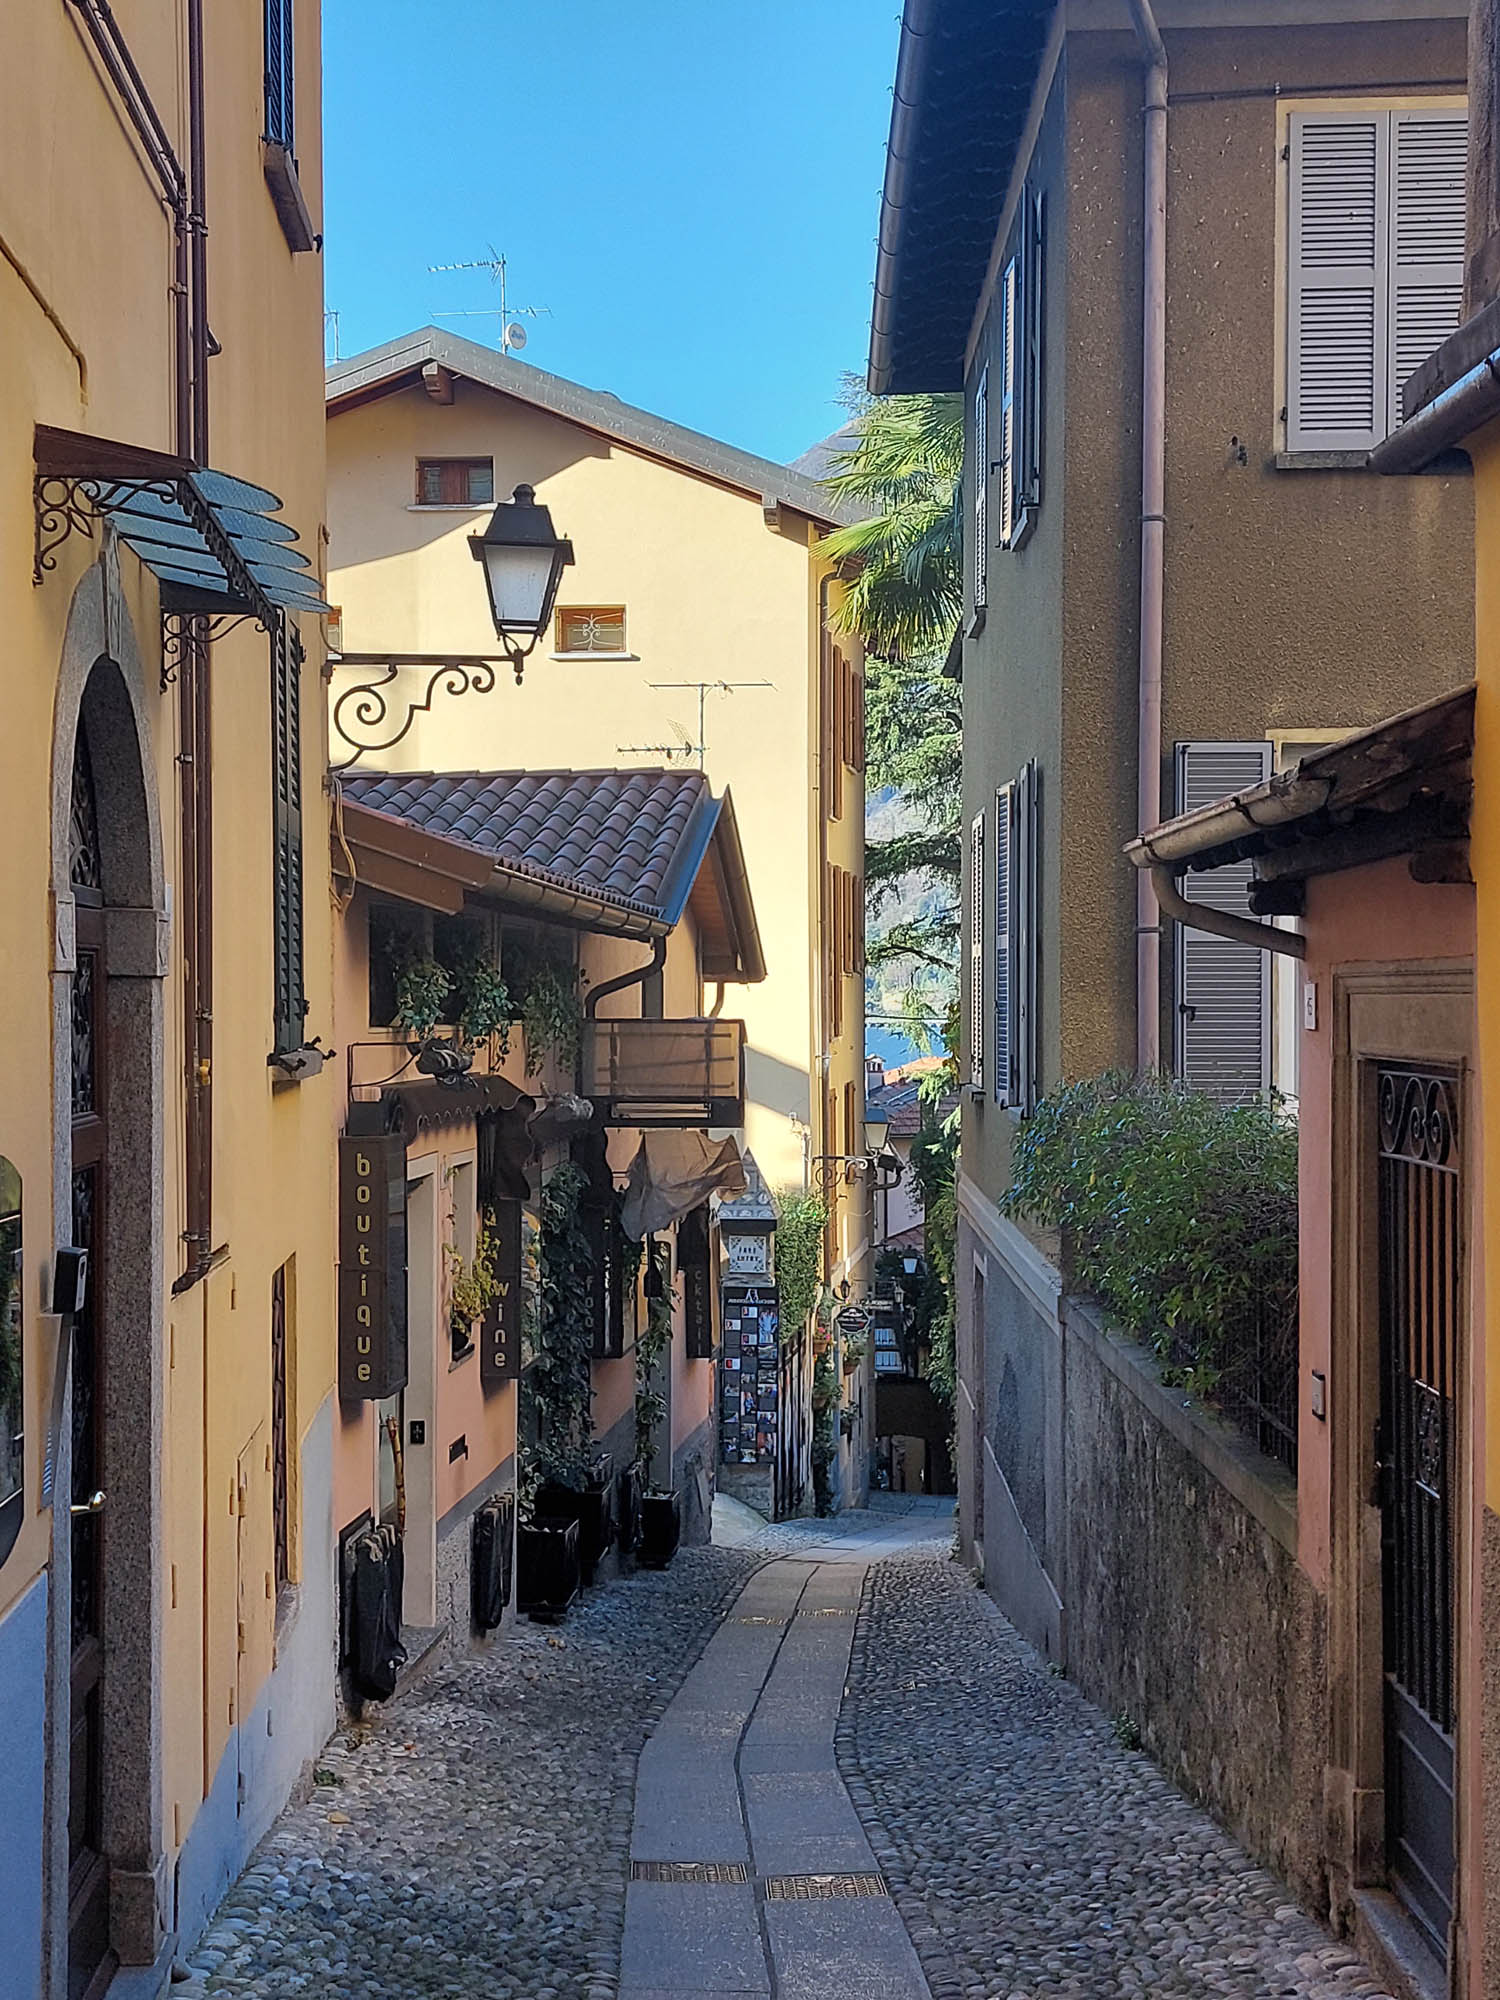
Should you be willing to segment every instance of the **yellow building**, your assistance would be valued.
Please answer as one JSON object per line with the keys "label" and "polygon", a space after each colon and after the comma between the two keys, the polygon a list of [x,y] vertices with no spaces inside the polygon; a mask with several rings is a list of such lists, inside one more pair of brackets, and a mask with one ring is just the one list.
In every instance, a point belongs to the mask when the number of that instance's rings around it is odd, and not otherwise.
{"label": "yellow building", "polygon": [[300,804],[322,792],[322,510],[319,21],[317,0],[135,0],[118,9],[35,5],[9,9],[0,102],[0,602],[6,634],[6,725],[0,747],[6,941],[0,983],[7,1028],[0,1125],[0,1729],[0,1989],[19,2000],[99,1995],[123,1967],[142,1995],[165,1987],[173,1942],[194,1935],[331,1725],[332,1082],[305,1043],[331,1026],[331,930],[325,841],[300,842]]}
{"label": "yellow building", "polygon": [[[863,1154],[863,683],[858,649],[828,632],[828,613],[841,586],[816,546],[841,515],[824,488],[805,477],[459,338],[428,329],[337,364],[328,375],[330,582],[344,661],[332,677],[333,760],[362,749],[362,767],[441,771],[701,765],[716,791],[732,790],[757,905],[768,976],[754,988],[713,981],[707,1003],[747,1021],[747,1145],[772,1188],[827,1187],[832,1211],[824,1273],[831,1286],[865,1290],[869,1248],[868,1179],[846,1163]],[[490,692],[426,689],[431,667],[407,666],[362,723],[351,690],[371,678],[371,660],[399,654],[472,660],[494,652],[494,632],[466,541],[519,484],[530,485],[574,547],[552,624],[517,688],[503,667]],[[844,1466],[846,1497],[862,1491],[867,1405],[857,1380],[849,1403],[858,1420]]]}

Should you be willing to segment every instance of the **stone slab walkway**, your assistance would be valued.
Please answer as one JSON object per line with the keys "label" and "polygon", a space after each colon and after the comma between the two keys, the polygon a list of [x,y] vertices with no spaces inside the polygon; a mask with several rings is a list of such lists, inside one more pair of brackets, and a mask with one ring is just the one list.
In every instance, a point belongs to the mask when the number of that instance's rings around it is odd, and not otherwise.
{"label": "stone slab walkway", "polygon": [[929,2000],[927,1983],[836,1766],[835,1744],[868,1550],[878,1538],[839,1533],[832,1549],[823,1524],[809,1524],[807,1559],[777,1559],[748,1582],[659,1722],[638,1763],[619,2000],[823,2000]]}

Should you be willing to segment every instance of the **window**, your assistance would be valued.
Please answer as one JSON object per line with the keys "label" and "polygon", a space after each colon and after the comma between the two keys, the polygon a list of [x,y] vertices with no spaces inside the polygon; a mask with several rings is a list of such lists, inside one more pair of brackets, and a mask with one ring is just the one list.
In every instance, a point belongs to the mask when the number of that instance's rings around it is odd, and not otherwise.
{"label": "window", "polygon": [[626,616],[624,606],[607,607],[568,607],[557,610],[555,624],[555,643],[558,653],[624,654],[626,650]]}
{"label": "window", "polygon": [[288,1320],[289,1264],[284,1264],[273,1273],[271,1303],[271,1460],[275,1580],[278,1592],[291,1583],[290,1479],[288,1402],[289,1380],[288,1347]]}
{"label": "window", "polygon": [[285,614],[278,611],[271,635],[271,679],[274,815],[273,893],[274,963],[274,1050],[280,1055],[302,1045],[307,1009],[304,987],[302,844],[300,804],[300,678],[305,654],[297,630]]}
{"label": "window", "polygon": [[[1226,1103],[1242,1102],[1267,1090],[1271,1081],[1271,957],[1257,947],[1175,925],[1174,969],[1177,1027],[1173,1069],[1184,1081]],[[1271,772],[1271,744],[1252,742],[1186,742],[1176,745],[1176,811],[1188,812],[1263,781]],[[1253,865],[1247,861],[1188,876],[1180,886],[1188,900],[1241,916],[1251,915],[1248,897]]]}
{"label": "window", "polygon": [[1030,760],[1014,781],[998,789],[996,799],[995,899],[995,1009],[994,1093],[996,1102],[1029,1115],[1042,1091],[1039,1030],[1041,801],[1039,767]]}
{"label": "window", "polygon": [[265,106],[264,136],[268,142],[282,146],[290,154],[294,149],[294,0],[265,0],[264,19],[265,72],[264,76]]}
{"label": "window", "polygon": [[493,504],[494,494],[493,460],[489,458],[443,458],[417,460],[416,504],[423,505],[480,506]]}
{"label": "window", "polygon": [[1290,122],[1287,447],[1291,451],[1365,451],[1379,442],[1400,422],[1401,386],[1458,324],[1462,308],[1466,206],[1467,116],[1461,109],[1294,114]]}

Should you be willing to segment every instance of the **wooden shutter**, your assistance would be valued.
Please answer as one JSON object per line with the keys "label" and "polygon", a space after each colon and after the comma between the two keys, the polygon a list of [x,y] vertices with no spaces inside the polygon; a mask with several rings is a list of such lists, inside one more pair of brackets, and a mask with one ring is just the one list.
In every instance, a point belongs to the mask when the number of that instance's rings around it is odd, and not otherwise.
{"label": "wooden shutter", "polygon": [[969,951],[969,1083],[972,1090],[982,1094],[985,1088],[984,923],[985,843],[985,816],[982,811],[974,815],[970,828],[969,896],[970,900]]}
{"label": "wooden shutter", "polygon": [[304,656],[299,634],[284,613],[278,613],[271,634],[271,690],[274,808],[273,901],[275,1050],[284,1053],[302,1044],[306,1012],[303,954],[303,873],[300,798],[300,677]]}
{"label": "wooden shutter", "polygon": [[843,811],[843,770],[842,735],[844,718],[845,666],[843,656],[836,648],[832,650],[829,677],[830,716],[828,729],[830,788],[829,815],[835,819],[841,819]]}
{"label": "wooden shutter", "polygon": [[1017,508],[1017,438],[1016,434],[1018,357],[1018,259],[1013,255],[1004,267],[1000,290],[1001,316],[1000,361],[1000,431],[997,467],[999,521],[996,541],[1001,548],[1010,548],[1014,538]]}
{"label": "wooden shutter", "polygon": [[[1175,962],[1177,1010],[1176,1071],[1187,1083],[1226,1103],[1241,1102],[1269,1089],[1271,1078],[1271,958],[1258,948],[1177,925]],[[1176,745],[1176,811],[1185,813],[1263,781],[1271,771],[1271,746],[1264,742],[1188,742]],[[1253,870],[1249,861],[1183,878],[1181,889],[1187,900],[1237,915],[1250,916],[1248,893]]]}
{"label": "wooden shutter", "polygon": [[989,479],[988,364],[980,370],[975,399],[973,436],[974,440],[973,549],[972,568],[974,609],[983,608],[987,602],[987,528]]}
{"label": "wooden shutter", "polygon": [[1013,1104],[1026,1115],[1033,1110],[1040,1092],[1039,1008],[1040,996],[1040,770],[1034,759],[1023,766],[1014,787],[1011,844],[1011,923],[1013,962]]}
{"label": "wooden shutter", "polygon": [[1009,783],[997,790],[995,804],[995,855],[993,871],[995,890],[995,971],[993,1081],[995,1101],[1005,1106],[1016,1102],[1014,1015],[1015,988],[1012,925],[1015,786]]}
{"label": "wooden shutter", "polygon": [[1385,435],[1387,398],[1385,358],[1388,346],[1387,219],[1389,208],[1389,124],[1386,114],[1294,115],[1291,121],[1288,389],[1287,447],[1292,450],[1369,449]]}
{"label": "wooden shutter", "polygon": [[1020,352],[1021,386],[1021,456],[1020,505],[1029,515],[1041,504],[1041,475],[1043,344],[1044,198],[1040,191],[1030,191],[1023,207],[1025,230],[1023,339]]}
{"label": "wooden shutter", "polygon": [[1461,111],[1393,113],[1391,146],[1393,195],[1391,236],[1389,318],[1392,353],[1387,421],[1392,430],[1401,420],[1401,392],[1407,380],[1459,325],[1462,312],[1466,218],[1467,119]]}
{"label": "wooden shutter", "polygon": [[265,0],[264,24],[265,74],[265,137],[292,152],[294,144],[294,0]]}

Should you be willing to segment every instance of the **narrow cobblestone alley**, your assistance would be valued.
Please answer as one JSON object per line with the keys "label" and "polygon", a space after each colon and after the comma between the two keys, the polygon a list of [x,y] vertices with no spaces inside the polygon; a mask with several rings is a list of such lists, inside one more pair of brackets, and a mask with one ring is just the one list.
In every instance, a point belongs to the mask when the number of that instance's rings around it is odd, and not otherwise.
{"label": "narrow cobblestone alley", "polygon": [[314,1993],[366,2000],[421,1993],[456,2000],[815,2000],[1028,2000],[1153,1995],[1319,2000],[1382,1993],[1354,1953],[1331,1939],[1063,1679],[1049,1672],[947,1555],[948,1519],[889,1499],[867,1515],[767,1530],[742,1547],[686,1551],[665,1575],[642,1574],[592,1591],[556,1633],[525,1624],[494,1652],[455,1661],[328,1748],[310,1799],[284,1813],[195,1953],[184,1996]]}

